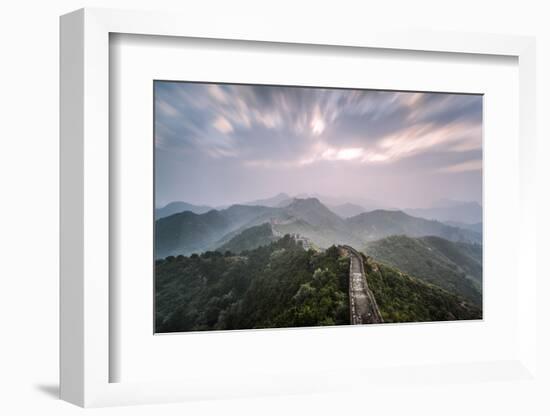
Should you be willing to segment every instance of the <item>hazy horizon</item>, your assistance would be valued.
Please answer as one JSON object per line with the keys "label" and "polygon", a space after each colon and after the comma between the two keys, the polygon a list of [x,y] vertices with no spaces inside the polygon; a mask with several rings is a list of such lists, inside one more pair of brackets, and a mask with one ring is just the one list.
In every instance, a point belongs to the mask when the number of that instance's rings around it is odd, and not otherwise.
{"label": "hazy horizon", "polygon": [[409,208],[430,206],[432,202],[444,199],[482,202],[482,95],[475,95],[240,85],[155,81],[155,206],[160,207],[174,201],[217,207],[269,198],[283,192],[291,196],[306,194],[349,199],[350,204],[368,199],[386,207]]}
{"label": "hazy horizon", "polygon": [[183,202],[198,206],[207,206],[214,209],[221,209],[229,207],[233,205],[246,204],[257,201],[271,199],[282,194],[288,195],[289,199],[302,199],[315,198],[321,201],[324,197],[342,201],[337,203],[335,202],[328,205],[334,205],[348,203],[358,205],[365,205],[365,208],[369,209],[370,205],[375,205],[381,209],[402,209],[425,208],[431,208],[440,207],[446,202],[459,204],[478,203],[481,207],[482,203],[480,201],[470,200],[463,200],[444,198],[431,201],[427,201],[424,205],[414,206],[403,206],[384,204],[377,200],[367,198],[363,201],[354,196],[344,195],[325,195],[304,193],[292,194],[283,191],[268,195],[260,195],[252,199],[234,201],[223,204],[212,204],[197,202],[191,200],[177,199],[155,205],[156,209],[162,208],[171,203],[178,202]]}

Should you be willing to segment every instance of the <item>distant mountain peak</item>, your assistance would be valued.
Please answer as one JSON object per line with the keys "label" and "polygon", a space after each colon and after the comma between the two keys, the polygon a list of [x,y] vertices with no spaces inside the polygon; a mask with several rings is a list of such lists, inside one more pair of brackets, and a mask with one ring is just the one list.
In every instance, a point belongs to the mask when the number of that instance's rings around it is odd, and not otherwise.
{"label": "distant mountain peak", "polygon": [[403,218],[412,217],[403,211],[402,210],[380,209],[375,209],[375,210],[364,212],[355,217],[368,217],[375,218],[384,217]]}
{"label": "distant mountain peak", "polygon": [[341,218],[320,201],[317,197],[309,197],[307,198],[294,198],[290,204],[285,207],[287,211],[291,212],[300,212],[304,213],[306,212],[310,213],[314,212],[318,214],[326,217],[330,217],[336,219],[341,220]]}
{"label": "distant mountain peak", "polygon": [[480,206],[479,202],[473,201],[466,201],[456,200],[448,198],[444,198],[433,201],[430,208],[450,208],[464,206]]}
{"label": "distant mountain peak", "polygon": [[305,206],[308,205],[312,205],[310,206],[316,205],[325,207],[320,201],[318,198],[314,197],[307,197],[303,198],[294,198],[289,206],[293,206],[292,205],[296,206],[301,205]]}
{"label": "distant mountain peak", "polygon": [[482,221],[482,207],[477,201],[457,201],[446,199],[438,201],[435,201],[430,208],[424,208],[408,209],[404,210],[409,214],[418,217],[445,222],[449,221],[470,224],[478,223]]}
{"label": "distant mountain peak", "polygon": [[242,205],[265,206],[270,207],[274,207],[278,206],[286,201],[290,200],[291,198],[289,195],[283,192],[281,192],[276,195],[272,197],[261,199],[259,199],[244,203]]}
{"label": "distant mountain peak", "polygon": [[183,212],[188,211],[192,212],[196,214],[203,214],[213,209],[209,206],[203,205],[196,205],[182,201],[173,201],[160,208],[155,208],[155,219],[159,219]]}

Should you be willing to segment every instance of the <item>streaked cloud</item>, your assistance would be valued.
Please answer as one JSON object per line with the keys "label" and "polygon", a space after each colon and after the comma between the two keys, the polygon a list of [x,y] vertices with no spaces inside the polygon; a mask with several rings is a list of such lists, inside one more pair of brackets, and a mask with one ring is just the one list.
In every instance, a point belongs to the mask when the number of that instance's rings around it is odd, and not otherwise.
{"label": "streaked cloud", "polygon": [[441,172],[454,173],[461,172],[476,171],[482,169],[482,160],[471,160],[464,162],[448,166],[440,169]]}
{"label": "streaked cloud", "polygon": [[482,96],[475,95],[309,88],[170,82],[155,82],[155,145],[158,150],[184,161],[190,159],[231,167],[236,175],[240,175],[239,169],[248,172],[264,170],[293,171],[319,169],[330,164],[343,172],[347,169],[385,169],[398,172],[406,166],[409,175],[419,172],[437,175],[458,175],[481,170],[482,120]]}
{"label": "streaked cloud", "polygon": [[234,130],[232,125],[227,119],[222,116],[219,116],[214,122],[214,127],[219,131],[224,134],[232,133]]}

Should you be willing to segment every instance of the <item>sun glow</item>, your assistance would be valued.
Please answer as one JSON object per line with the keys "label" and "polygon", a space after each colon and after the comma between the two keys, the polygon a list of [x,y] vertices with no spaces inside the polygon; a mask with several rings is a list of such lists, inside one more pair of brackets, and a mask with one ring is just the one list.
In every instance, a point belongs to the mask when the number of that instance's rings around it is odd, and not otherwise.
{"label": "sun glow", "polygon": [[321,118],[317,117],[312,120],[310,125],[312,130],[313,135],[318,135],[322,134],[325,129],[325,123]]}
{"label": "sun glow", "polygon": [[363,149],[361,148],[343,148],[338,151],[336,157],[339,160],[351,160],[358,159],[363,153]]}

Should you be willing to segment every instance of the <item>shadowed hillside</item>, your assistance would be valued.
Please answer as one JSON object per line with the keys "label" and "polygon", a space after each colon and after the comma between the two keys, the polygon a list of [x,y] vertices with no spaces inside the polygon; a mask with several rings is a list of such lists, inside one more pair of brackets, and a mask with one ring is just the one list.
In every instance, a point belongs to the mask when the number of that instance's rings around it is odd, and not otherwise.
{"label": "shadowed hillside", "polygon": [[168,216],[186,211],[190,211],[196,214],[203,214],[213,209],[207,206],[200,206],[180,201],[176,201],[170,203],[163,207],[155,209],[155,219],[163,218]]}
{"label": "shadowed hillside", "polygon": [[246,229],[218,248],[217,250],[223,253],[227,251],[238,254],[247,250],[252,250],[261,246],[268,245],[272,242],[277,240],[278,238],[274,236],[270,223],[265,223],[260,225],[251,227]]}
{"label": "shadowed hillside", "polygon": [[477,305],[481,305],[482,296],[481,291],[481,246],[476,244],[458,243],[435,237],[412,238],[402,235],[389,237],[369,243],[365,246],[364,252],[378,261],[401,270],[426,282],[434,284],[452,293],[459,295]]}
{"label": "shadowed hillside", "polygon": [[172,255],[198,253],[209,250],[213,250],[225,243],[245,229],[267,222],[274,217],[285,218],[285,213],[278,208],[256,206],[234,205],[226,209],[218,211],[213,210],[201,215],[194,214],[188,211],[160,219],[156,222],[155,239],[156,243],[155,252],[155,257],[160,258]]}
{"label": "shadowed hillside", "polygon": [[424,322],[437,321],[482,319],[481,309],[462,298],[437,286],[426,283],[421,280],[403,273],[399,270],[376,262],[368,257],[364,257],[365,270],[370,288],[375,297],[384,321],[388,323],[407,322]]}
{"label": "shadowed hillside", "polygon": [[452,241],[475,242],[481,242],[481,235],[473,231],[452,227],[436,221],[413,217],[401,211],[375,210],[348,219],[347,222],[352,228],[354,233],[367,241],[383,238],[392,235],[406,235],[411,237],[434,236],[441,237]]}

